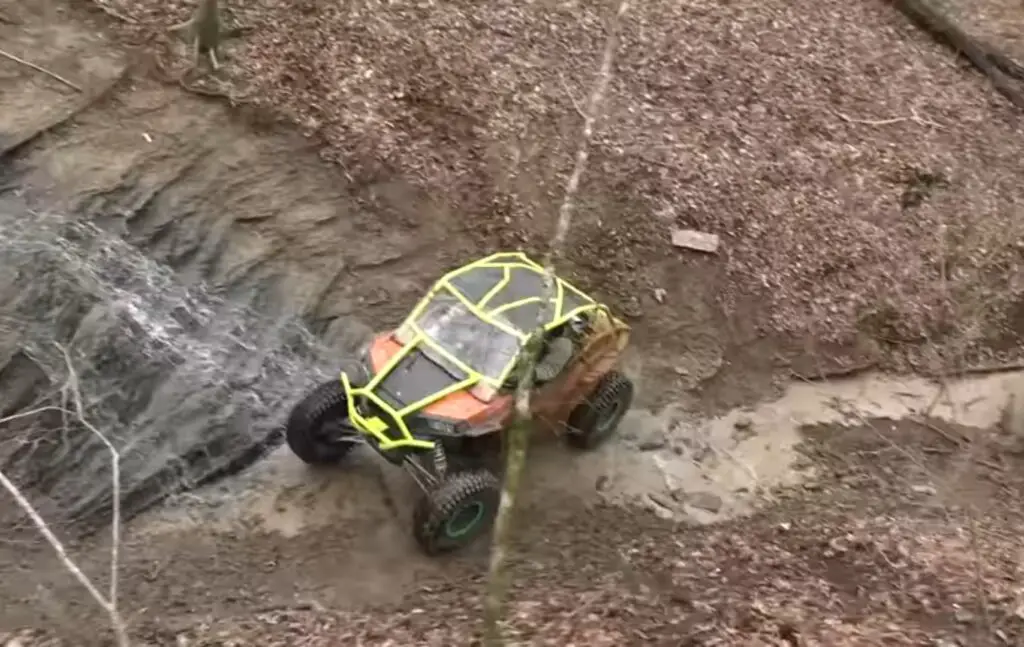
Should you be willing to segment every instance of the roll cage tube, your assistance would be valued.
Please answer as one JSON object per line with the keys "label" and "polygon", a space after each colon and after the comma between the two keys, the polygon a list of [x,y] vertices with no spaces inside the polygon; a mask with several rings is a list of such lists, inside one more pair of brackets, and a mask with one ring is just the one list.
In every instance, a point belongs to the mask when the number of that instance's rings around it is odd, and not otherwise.
{"label": "roll cage tube", "polygon": [[[452,394],[472,387],[482,382],[498,390],[503,386],[517,365],[526,342],[537,332],[516,329],[502,314],[519,307],[544,301],[543,296],[528,296],[488,309],[487,304],[511,283],[512,270],[520,268],[539,274],[545,273],[544,268],[521,253],[498,253],[468,264],[443,276],[411,311],[399,329],[411,333],[412,337],[404,341],[401,348],[364,387],[354,388],[347,375],[341,373],[341,383],[346,394],[350,421],[359,430],[373,437],[382,451],[404,448],[430,450],[436,442],[415,437],[409,428],[406,417]],[[518,347],[495,375],[488,375],[480,371],[468,361],[452,352],[420,326],[418,320],[441,294],[465,308],[464,312],[484,324],[515,338]],[[465,373],[466,377],[420,400],[397,409],[375,393],[376,386],[411,352],[419,348],[437,355]],[[544,333],[556,328],[575,316],[592,310],[603,310],[611,314],[607,306],[596,302],[563,279],[556,277],[556,298],[549,319],[542,327]],[[501,269],[503,274],[501,280],[479,299],[474,301],[456,287],[452,280],[468,272],[483,269]],[[362,398],[370,402],[382,415],[363,415],[356,403]],[[566,291],[577,295],[582,304],[565,312]],[[398,431],[396,436],[388,435],[389,430]],[[446,321],[442,314],[441,323]]]}

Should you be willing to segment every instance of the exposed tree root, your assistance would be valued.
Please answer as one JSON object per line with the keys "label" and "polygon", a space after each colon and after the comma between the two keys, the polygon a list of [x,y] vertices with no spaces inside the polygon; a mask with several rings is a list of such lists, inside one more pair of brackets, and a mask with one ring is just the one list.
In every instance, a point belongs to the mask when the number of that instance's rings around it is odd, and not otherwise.
{"label": "exposed tree root", "polygon": [[925,0],[891,0],[892,4],[916,25],[942,44],[949,47],[969,60],[975,68],[988,77],[997,90],[1001,94],[1018,108],[1024,109],[1024,90],[1015,81],[1024,81],[1024,68],[994,46],[980,41],[971,36],[938,8]]}

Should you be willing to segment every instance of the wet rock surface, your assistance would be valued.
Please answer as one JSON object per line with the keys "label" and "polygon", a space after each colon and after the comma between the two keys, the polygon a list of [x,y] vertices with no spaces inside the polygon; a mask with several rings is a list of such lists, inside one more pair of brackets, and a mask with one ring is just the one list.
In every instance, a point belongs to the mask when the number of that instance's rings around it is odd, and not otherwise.
{"label": "wet rock surface", "polygon": [[[66,387],[74,380],[89,422],[102,431],[121,453],[122,507],[128,518],[172,493],[197,486],[247,467],[280,441],[280,417],[298,393],[326,375],[345,348],[329,351],[313,338],[296,315],[229,302],[201,284],[183,287],[169,268],[147,258],[135,248],[86,221],[35,211],[8,198],[0,222],[0,264],[13,269],[0,288],[0,306],[5,316],[5,330],[0,340],[0,357],[10,358],[0,369],[0,374],[19,385],[18,398],[22,403],[55,405],[76,395]],[[111,504],[110,456],[96,436],[68,416],[50,411],[41,419],[26,423],[3,460],[3,469],[46,497],[46,518],[79,522],[83,529],[108,521]],[[60,430],[60,442],[54,442],[54,427]]]}

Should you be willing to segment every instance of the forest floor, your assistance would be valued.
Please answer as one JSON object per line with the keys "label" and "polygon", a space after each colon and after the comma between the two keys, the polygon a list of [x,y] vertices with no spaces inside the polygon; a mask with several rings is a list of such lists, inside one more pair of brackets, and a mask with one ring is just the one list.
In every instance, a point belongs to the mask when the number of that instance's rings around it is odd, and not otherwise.
{"label": "forest floor", "polygon": [[[790,377],[815,378],[873,367],[929,374],[1019,361],[1024,330],[1024,232],[1020,117],[977,73],[919,32],[885,1],[652,2],[636,4],[625,19],[611,93],[598,129],[562,271],[627,315],[634,328],[646,406],[673,399],[709,415],[768,398]],[[150,196],[123,224],[132,243],[186,275],[274,284],[327,340],[352,309],[370,312],[379,324],[393,324],[436,273],[460,260],[505,248],[543,249],[550,236],[613,8],[609,3],[261,1],[227,9],[244,34],[228,43],[220,75],[184,75],[190,55],[165,29],[189,16],[189,2],[96,0],[93,11],[56,2],[32,6],[5,0],[0,1],[0,47],[90,88],[116,81],[107,96],[12,154],[30,189],[60,204],[72,186],[106,214]],[[1024,640],[1024,591],[1021,587],[1022,455],[1015,439],[997,429],[962,427],[922,417],[807,428],[800,450],[818,475],[808,483],[762,493],[759,513],[703,526],[658,518],[647,510],[561,501],[531,506],[518,534],[509,633],[536,645],[1015,645]],[[438,565],[404,559],[377,509],[360,526],[300,535],[197,531],[190,538],[129,533],[124,570],[135,636],[156,645],[467,645],[478,628],[481,554]],[[43,548],[19,535],[7,539],[0,644],[43,645],[99,619],[87,600],[55,600],[52,592],[74,590],[57,565],[39,568]],[[0,59],[0,157],[53,106],[68,108],[78,95],[54,79]],[[722,250],[710,256],[672,246],[671,232],[680,226],[719,234]],[[1006,36],[994,23],[1021,17],[993,1],[974,27],[991,39]],[[374,549],[384,553],[390,568],[371,573],[364,561]],[[6,166],[0,170],[0,195],[10,189]],[[167,205],[152,196],[172,186]]]}

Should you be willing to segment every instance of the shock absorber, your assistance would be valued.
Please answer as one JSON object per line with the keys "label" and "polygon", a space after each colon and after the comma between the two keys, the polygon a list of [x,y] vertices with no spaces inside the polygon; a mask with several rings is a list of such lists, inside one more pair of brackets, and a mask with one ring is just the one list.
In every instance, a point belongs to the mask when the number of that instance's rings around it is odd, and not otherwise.
{"label": "shock absorber", "polygon": [[446,453],[442,443],[439,441],[436,441],[433,450],[433,469],[439,480],[445,477],[448,465]]}

